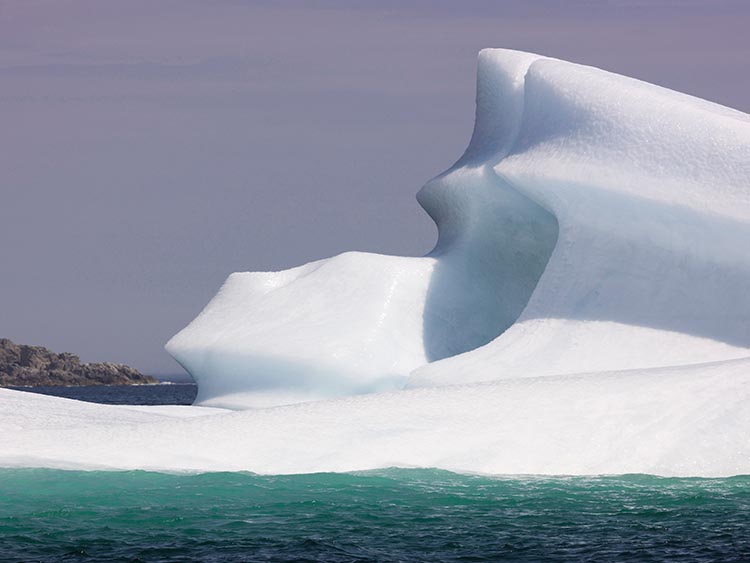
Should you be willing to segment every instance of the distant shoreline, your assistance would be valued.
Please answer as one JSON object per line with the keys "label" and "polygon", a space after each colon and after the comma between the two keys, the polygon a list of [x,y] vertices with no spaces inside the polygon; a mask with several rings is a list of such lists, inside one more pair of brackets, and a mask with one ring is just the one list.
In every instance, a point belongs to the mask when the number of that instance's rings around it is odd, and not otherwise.
{"label": "distant shoreline", "polygon": [[77,355],[69,353],[55,353],[41,346],[17,344],[3,337],[0,341],[0,387],[29,387],[62,386],[69,387],[107,385],[155,385],[163,383],[156,378],[142,374],[136,369],[126,365],[107,362],[101,363],[82,363]]}

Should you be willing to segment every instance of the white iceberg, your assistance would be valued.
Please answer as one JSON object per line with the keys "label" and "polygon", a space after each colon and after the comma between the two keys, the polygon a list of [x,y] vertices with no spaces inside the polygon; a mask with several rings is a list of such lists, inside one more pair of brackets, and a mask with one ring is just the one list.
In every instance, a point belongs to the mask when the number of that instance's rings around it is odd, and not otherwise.
{"label": "white iceberg", "polygon": [[750,116],[692,97],[604,71],[529,54],[503,50],[482,50],[479,59],[476,127],[468,149],[455,165],[423,187],[417,198],[438,225],[439,241],[424,259],[349,253],[283,272],[233,274],[200,316],[168,343],[167,349],[200,383],[199,403],[238,408],[261,407],[408,387],[443,385],[514,378],[686,365],[750,357]]}
{"label": "white iceberg", "polygon": [[750,472],[750,115],[594,68],[508,50],[483,50],[479,57],[476,127],[468,149],[455,165],[423,187],[417,198],[439,227],[439,241],[430,255],[418,259],[351,252],[282,272],[232,274],[203,312],[167,344],[166,348],[199,382],[198,407],[105,407],[0,389],[0,461],[1,465],[178,470],[247,470],[264,473],[361,470],[389,466],[416,466],[485,473],[585,474],[638,472],[665,475],[723,476]]}

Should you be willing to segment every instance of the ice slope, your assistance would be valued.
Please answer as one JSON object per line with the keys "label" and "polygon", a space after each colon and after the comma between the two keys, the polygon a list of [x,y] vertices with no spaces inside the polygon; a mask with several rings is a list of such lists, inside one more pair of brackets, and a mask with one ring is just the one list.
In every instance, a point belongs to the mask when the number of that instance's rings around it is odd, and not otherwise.
{"label": "ice slope", "polygon": [[[150,415],[152,409],[89,404],[46,396],[34,397],[33,403],[21,392],[0,389],[0,465],[98,469],[143,469],[177,471],[250,471],[268,474],[361,470],[385,467],[436,467],[454,471],[494,474],[602,474],[645,473],[669,476],[726,476],[750,473],[750,379],[747,359],[683,368],[663,368],[590,375],[523,378],[485,383],[395,391],[263,409],[236,411],[182,406]],[[183,417],[194,410],[201,416]]]}
{"label": "ice slope", "polygon": [[456,164],[423,187],[417,198],[439,227],[439,241],[428,257],[414,258],[349,253],[283,272],[233,274],[200,316],[168,343],[167,349],[200,383],[199,404],[240,408],[261,407],[400,388],[700,363],[750,357],[750,116],[669,90],[593,68],[524,53],[495,49],[482,51],[479,58],[476,125],[469,147]]}
{"label": "ice slope", "polygon": [[113,407],[0,390],[0,466],[30,466],[178,470],[246,470],[265,473],[361,470],[390,466],[416,466],[485,473],[590,474],[639,472],[666,475],[725,476],[750,472],[750,116],[694,98],[592,68],[513,51],[485,50],[479,56],[476,127],[467,151],[454,166],[422,187],[417,198],[439,227],[438,245],[427,257],[415,258],[349,253],[282,272],[232,274],[204,311],[166,346],[199,382],[199,407]]}

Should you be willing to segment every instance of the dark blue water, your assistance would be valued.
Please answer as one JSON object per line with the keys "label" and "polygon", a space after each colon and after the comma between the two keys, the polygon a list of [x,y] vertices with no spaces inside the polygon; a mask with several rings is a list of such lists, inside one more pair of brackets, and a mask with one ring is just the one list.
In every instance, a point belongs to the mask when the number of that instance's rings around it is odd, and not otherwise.
{"label": "dark blue water", "polygon": [[119,386],[77,386],[69,387],[63,386],[13,387],[13,389],[80,400],[97,403],[110,404],[151,405],[190,405],[195,399],[198,387],[194,384],[181,384],[145,385]]}
{"label": "dark blue water", "polygon": [[[37,469],[0,469],[0,563],[11,562],[301,562],[592,562],[607,561],[644,562],[750,562],[750,476],[721,479],[669,479],[639,475],[612,477],[496,478],[461,475],[435,470],[394,469],[350,474],[261,476],[245,473],[182,475],[141,472],[86,472]],[[58,388],[44,390],[80,399],[114,403],[162,404],[170,397],[181,404],[192,401],[194,386]]]}

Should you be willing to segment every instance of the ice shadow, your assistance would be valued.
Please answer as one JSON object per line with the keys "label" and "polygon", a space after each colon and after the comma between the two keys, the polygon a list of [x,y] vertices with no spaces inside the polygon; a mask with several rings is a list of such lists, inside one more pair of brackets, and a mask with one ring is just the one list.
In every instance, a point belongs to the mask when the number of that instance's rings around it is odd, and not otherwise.
{"label": "ice shadow", "polygon": [[[450,240],[439,241],[433,254],[440,259],[434,271],[427,293],[424,317],[424,345],[430,362],[474,349],[496,339],[524,313],[524,318],[558,318],[585,321],[606,321],[687,334],[750,349],[750,225],[728,217],[701,211],[679,204],[662,202],[587,186],[554,186],[558,194],[564,188],[564,212],[558,225],[557,217],[515,190],[501,179],[480,185],[471,192],[473,202],[462,206],[475,217],[463,219],[466,234],[451,233]],[[541,277],[545,276],[546,303],[524,311]],[[458,296],[452,308],[445,303],[453,296]],[[427,210],[438,222],[439,214]],[[501,193],[487,195],[493,189]],[[460,231],[454,224],[449,230]]]}
{"label": "ice shadow", "polygon": [[462,353],[490,342],[514,323],[528,302],[555,246],[558,233],[557,221],[553,214],[520,193],[493,173],[488,166],[468,170],[459,170],[437,178],[425,186],[419,195],[419,201],[439,226],[439,237],[436,248],[428,255],[437,259],[426,294],[423,321],[423,340],[427,359],[431,362]]}

